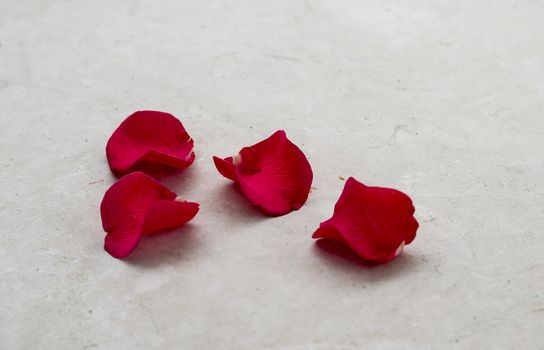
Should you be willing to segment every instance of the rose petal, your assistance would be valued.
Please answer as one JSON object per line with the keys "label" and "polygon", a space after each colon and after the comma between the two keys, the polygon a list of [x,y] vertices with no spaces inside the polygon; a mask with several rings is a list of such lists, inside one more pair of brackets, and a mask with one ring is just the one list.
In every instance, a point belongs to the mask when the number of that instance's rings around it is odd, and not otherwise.
{"label": "rose petal", "polygon": [[324,238],[344,243],[362,258],[367,261],[382,262],[389,261],[401,253],[404,246],[411,243],[414,239],[419,225],[413,215],[415,210],[411,200],[406,194],[394,189],[367,186],[350,177],[347,181],[339,199],[335,206],[332,218],[321,223],[319,228],[315,232],[312,237],[317,239]]}
{"label": "rose petal", "polygon": [[103,229],[107,232],[105,240],[105,250],[116,258],[123,258],[129,255],[137,246],[142,235],[147,234],[161,230],[180,226],[191,220],[199,210],[198,203],[176,200],[176,194],[157,182],[149,176],[141,172],[133,172],[114,183],[106,192],[101,204],[101,213]]}
{"label": "rose petal", "polygon": [[300,208],[305,202],[309,193],[313,177],[312,169],[307,159],[300,149],[287,138],[284,130],[279,130],[268,138],[252,146],[243,148],[236,156],[222,159],[217,157],[213,157],[216,168],[223,176],[238,183],[242,191],[249,201],[260,209],[266,214],[273,216],[283,215]]}
{"label": "rose petal", "polygon": [[106,146],[106,153],[110,168],[116,175],[121,176],[135,170],[143,171],[149,169],[151,165],[167,168],[183,169],[191,165],[195,157],[193,150],[193,141],[179,120],[170,114],[156,111],[140,111],[134,113],[125,119],[113,133]]}

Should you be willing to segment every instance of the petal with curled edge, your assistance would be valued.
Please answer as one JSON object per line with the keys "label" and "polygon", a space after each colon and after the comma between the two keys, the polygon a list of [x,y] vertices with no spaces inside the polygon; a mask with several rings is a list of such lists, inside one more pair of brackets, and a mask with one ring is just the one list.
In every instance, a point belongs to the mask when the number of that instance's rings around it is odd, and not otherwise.
{"label": "petal with curled edge", "polygon": [[133,171],[141,171],[148,172],[148,169],[184,169],[193,163],[195,156],[193,150],[194,142],[188,134],[181,122],[171,114],[157,111],[138,111],[126,118],[113,133],[107,143],[106,152],[111,171],[119,177]]}
{"label": "petal with curled edge", "polygon": [[141,172],[134,172],[123,177],[112,185],[106,192],[101,204],[101,214],[103,229],[107,233],[104,248],[111,255],[117,258],[123,258],[127,256],[137,247],[142,235],[149,234],[157,231],[181,226],[192,219],[197,213],[199,209],[198,203],[186,202],[177,198],[176,194],[157,182],[149,176]]}
{"label": "petal with curled edge", "polygon": [[400,254],[405,246],[411,243],[414,239],[419,225],[414,216],[415,209],[410,198],[405,194],[395,189],[367,186],[350,177],[346,183],[339,199],[335,206],[333,217],[321,223],[319,228],[315,231],[312,237],[316,239],[328,239],[337,241],[346,245],[364,260],[376,262],[387,262]]}
{"label": "petal with curled edge", "polygon": [[268,138],[252,146],[243,148],[236,156],[222,159],[214,156],[214,162],[218,171],[225,177],[239,184],[241,190],[248,200],[266,214],[272,216],[280,216],[299,209],[307,199],[313,179],[313,173],[310,165],[304,153],[286,137],[286,133],[282,130],[276,132]]}

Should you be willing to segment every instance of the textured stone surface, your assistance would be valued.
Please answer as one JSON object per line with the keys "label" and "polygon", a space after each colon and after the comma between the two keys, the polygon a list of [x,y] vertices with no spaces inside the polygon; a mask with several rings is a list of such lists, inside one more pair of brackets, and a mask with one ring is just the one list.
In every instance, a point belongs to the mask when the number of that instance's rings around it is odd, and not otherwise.
{"label": "textured stone surface", "polygon": [[[0,246],[0,344],[1,349],[356,349],[457,348],[544,349],[544,230],[544,2],[531,0],[389,1],[204,1],[0,0],[0,216],[2,239]],[[102,250],[103,238],[98,207],[104,192],[114,180],[107,167],[104,149],[108,137],[123,118],[138,109],[162,109],[180,117],[196,142],[197,161],[189,170],[162,181],[187,199],[201,203],[201,211],[190,226],[145,241],[127,261],[115,260]],[[309,237],[320,221],[328,218],[344,183],[338,177],[354,176],[366,184],[396,187],[413,196],[421,226],[418,238],[393,263],[368,269],[318,248]],[[263,218],[214,170],[211,155],[225,156],[261,139],[282,128],[307,154],[315,172],[314,190],[302,210],[280,218]]]}

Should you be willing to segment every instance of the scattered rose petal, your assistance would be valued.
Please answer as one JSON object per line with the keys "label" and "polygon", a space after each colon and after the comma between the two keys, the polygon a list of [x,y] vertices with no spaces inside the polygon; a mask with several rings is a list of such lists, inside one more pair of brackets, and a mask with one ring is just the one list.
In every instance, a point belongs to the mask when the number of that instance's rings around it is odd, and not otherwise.
{"label": "scattered rose petal", "polygon": [[155,111],[140,111],[134,113],[125,119],[113,133],[106,146],[106,154],[112,172],[119,176],[138,170],[144,171],[148,169],[166,168],[183,169],[191,165],[195,157],[193,150],[193,141],[186,131],[181,122],[171,114]]}
{"label": "scattered rose petal", "polygon": [[199,209],[199,204],[185,201],[149,176],[141,172],[134,172],[125,176],[112,185],[106,192],[101,204],[101,213],[103,229],[107,232],[105,240],[105,249],[108,253],[117,258],[123,258],[129,255],[137,246],[142,235],[150,234],[157,231],[180,226],[191,220],[197,213]]}
{"label": "scattered rose petal", "polygon": [[340,242],[346,245],[364,260],[375,262],[385,262],[391,260],[402,252],[403,248],[414,240],[419,224],[413,215],[415,210],[411,200],[406,194],[394,189],[367,186],[350,177],[345,184],[342,194],[335,206],[333,217],[322,223],[312,236],[317,239],[323,238]]}
{"label": "scattered rose petal", "polygon": [[313,177],[312,169],[307,159],[300,149],[287,138],[284,130],[279,130],[268,138],[252,146],[243,148],[236,156],[224,158],[213,157],[216,168],[223,176],[239,184],[242,191],[249,201],[260,209],[266,214],[273,216],[283,215],[300,208],[305,202],[309,193]]}

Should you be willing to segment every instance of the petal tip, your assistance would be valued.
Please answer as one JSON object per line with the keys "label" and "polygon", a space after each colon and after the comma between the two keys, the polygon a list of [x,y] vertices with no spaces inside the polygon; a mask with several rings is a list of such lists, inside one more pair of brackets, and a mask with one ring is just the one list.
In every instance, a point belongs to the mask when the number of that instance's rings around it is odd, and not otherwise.
{"label": "petal tip", "polygon": [[221,175],[226,178],[233,181],[237,181],[237,178],[233,162],[233,158],[232,157],[228,157],[224,159],[221,158],[216,156],[213,156],[213,161],[216,168]]}

